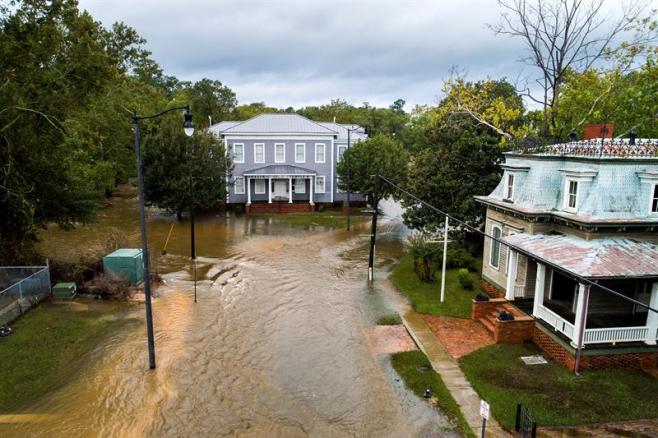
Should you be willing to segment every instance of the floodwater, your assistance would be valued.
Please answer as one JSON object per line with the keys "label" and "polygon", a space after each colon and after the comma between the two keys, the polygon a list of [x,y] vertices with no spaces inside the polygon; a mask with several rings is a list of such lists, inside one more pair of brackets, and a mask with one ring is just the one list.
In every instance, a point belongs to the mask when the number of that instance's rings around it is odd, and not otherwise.
{"label": "floodwater", "polygon": [[[306,229],[283,224],[275,220],[219,215],[212,215],[197,219],[198,303],[193,302],[193,285],[189,267],[189,224],[177,222],[168,216],[151,210],[148,230],[153,254],[160,254],[171,223],[176,223],[165,255],[156,257],[154,261],[164,280],[154,304],[157,370],[148,370],[143,305],[126,313],[124,328],[106,336],[81,359],[73,378],[19,412],[5,413],[0,422],[0,436],[69,437],[162,437],[243,437],[442,436],[453,433],[436,409],[407,390],[392,369],[388,356],[374,356],[368,349],[363,330],[379,316],[402,305],[383,280],[368,288],[366,277],[369,223],[358,225],[352,233],[326,228]],[[71,248],[105,239],[112,226],[122,230],[134,247],[139,243],[138,218],[134,196],[112,198],[113,205],[103,211],[97,223],[68,231],[52,228],[43,233],[43,250],[52,256],[65,257]],[[377,246],[378,274],[399,254],[398,226],[383,220],[381,244]]]}

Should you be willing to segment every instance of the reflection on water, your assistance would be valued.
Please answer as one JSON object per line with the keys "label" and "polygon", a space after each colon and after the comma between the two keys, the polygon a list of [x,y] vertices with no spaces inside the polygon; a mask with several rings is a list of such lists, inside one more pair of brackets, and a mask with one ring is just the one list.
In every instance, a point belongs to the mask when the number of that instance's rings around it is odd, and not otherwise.
{"label": "reflection on water", "polygon": [[[141,320],[105,337],[87,356],[72,380],[13,417],[4,416],[0,428],[1,436],[71,437],[100,436],[132,437],[137,436],[422,436],[445,432],[445,421],[427,404],[408,392],[397,378],[386,357],[375,357],[369,352],[362,329],[397,302],[392,294],[366,284],[368,223],[357,227],[352,234],[337,230],[306,230],[277,223],[273,220],[221,215],[210,215],[197,220],[198,304],[193,302],[188,256],[189,245],[187,223],[176,224],[166,254],[155,260],[165,282],[154,305],[158,369],[148,371],[142,308],[138,306],[128,317]],[[104,211],[98,223],[68,232],[52,229],[44,234],[43,249],[52,255],[67,254],[67,249],[99,238],[110,226],[121,228],[136,247],[139,239],[134,198],[113,199],[114,205]],[[382,224],[383,238],[378,247],[378,261],[384,262],[398,256],[400,249],[393,226]],[[173,219],[152,214],[148,231],[154,250],[159,252]]]}

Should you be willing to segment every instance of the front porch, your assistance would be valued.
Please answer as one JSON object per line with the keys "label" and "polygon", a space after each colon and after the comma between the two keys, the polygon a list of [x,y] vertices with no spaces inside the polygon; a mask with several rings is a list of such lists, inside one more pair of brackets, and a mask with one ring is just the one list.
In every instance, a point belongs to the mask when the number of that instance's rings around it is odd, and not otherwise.
{"label": "front porch", "polygon": [[[514,251],[510,250],[505,298],[526,313],[535,317],[542,324],[550,328],[575,348],[593,345],[600,347],[637,344],[656,345],[658,337],[658,314],[595,286],[579,283],[555,270]],[[621,293],[627,297],[644,303],[653,308],[658,307],[658,281],[633,278],[601,279],[598,284]]]}
{"label": "front porch", "polygon": [[[246,180],[246,211],[272,212],[313,211],[315,203],[314,192],[320,191],[324,194],[324,179],[319,180],[314,171],[294,166],[282,165],[268,166],[247,172],[243,175]],[[283,204],[304,205],[304,207],[283,207]]]}

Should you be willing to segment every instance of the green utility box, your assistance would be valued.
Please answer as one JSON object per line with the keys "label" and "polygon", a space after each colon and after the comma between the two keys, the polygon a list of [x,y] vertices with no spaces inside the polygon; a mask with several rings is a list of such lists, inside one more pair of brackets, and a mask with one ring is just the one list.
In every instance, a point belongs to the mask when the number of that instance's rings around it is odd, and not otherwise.
{"label": "green utility box", "polygon": [[53,298],[57,300],[66,300],[74,298],[77,292],[76,284],[72,282],[60,282],[55,285],[52,289]]}
{"label": "green utility box", "polygon": [[142,249],[135,249],[126,248],[119,249],[103,257],[103,264],[105,279],[110,282],[121,283],[132,285],[140,284],[144,279],[144,273]]}

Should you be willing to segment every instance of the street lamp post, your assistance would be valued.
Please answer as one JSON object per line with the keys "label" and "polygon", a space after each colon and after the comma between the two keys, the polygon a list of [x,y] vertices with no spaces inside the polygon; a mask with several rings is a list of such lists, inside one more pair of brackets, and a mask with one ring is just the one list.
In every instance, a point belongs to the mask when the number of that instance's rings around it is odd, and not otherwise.
{"label": "street lamp post", "polygon": [[138,192],[140,215],[140,224],[142,247],[142,251],[144,270],[144,283],[148,349],[149,369],[155,369],[156,365],[154,339],[150,281],[150,268],[147,241],[147,235],[145,215],[144,181],[141,148],[141,132],[139,123],[141,120],[157,118],[171,111],[185,109],[184,128],[186,135],[191,136],[194,130],[191,113],[188,106],[181,106],[170,108],[154,115],[146,116],[141,116],[134,112],[132,116],[135,146],[136,162],[138,182]]}
{"label": "street lamp post", "polygon": [[350,178],[349,153],[351,142],[351,132],[363,131],[363,128],[358,126],[356,127],[347,127],[347,154],[345,155],[347,170],[346,184],[347,188],[346,208],[347,216],[347,231],[351,231],[351,210],[350,203],[351,199]]}

